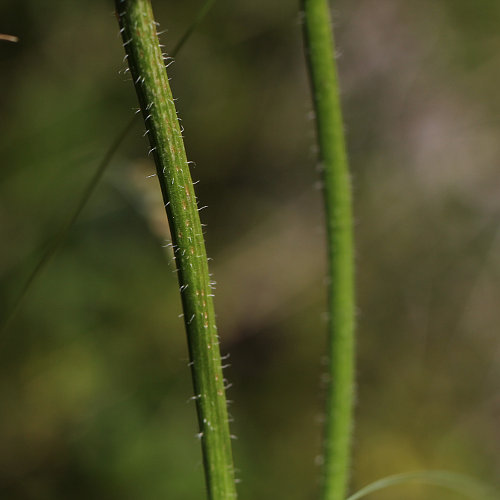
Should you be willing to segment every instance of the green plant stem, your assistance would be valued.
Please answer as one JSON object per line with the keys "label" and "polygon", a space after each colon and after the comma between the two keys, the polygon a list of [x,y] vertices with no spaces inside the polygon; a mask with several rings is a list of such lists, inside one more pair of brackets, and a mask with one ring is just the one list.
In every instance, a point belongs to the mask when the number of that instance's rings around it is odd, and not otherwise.
{"label": "green plant stem", "polygon": [[327,0],[302,0],[305,44],[315,110],[320,162],[323,172],[328,248],[329,276],[329,369],[330,380],[327,401],[324,455],[323,500],[345,500],[348,485],[353,409],[355,344],[354,339],[354,278],[351,191],[334,54],[334,43]]}
{"label": "green plant stem", "polygon": [[208,498],[216,500],[234,499],[236,495],[225,391],[206,252],[196,199],[186,156],[183,140],[159,42],[152,10],[149,0],[115,0],[116,8],[128,62],[140,104],[153,153],[171,231],[172,241],[178,272],[191,365],[204,463]]}

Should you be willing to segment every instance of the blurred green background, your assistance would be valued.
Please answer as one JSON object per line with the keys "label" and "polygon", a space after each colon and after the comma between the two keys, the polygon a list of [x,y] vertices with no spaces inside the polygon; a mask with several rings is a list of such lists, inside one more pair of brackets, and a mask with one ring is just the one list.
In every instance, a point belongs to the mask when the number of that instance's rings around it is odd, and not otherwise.
{"label": "blurred green background", "polygon": [[[499,390],[500,272],[500,96],[500,4],[497,0],[465,1],[340,0],[333,4],[343,101],[355,199],[358,297],[358,368],[352,489],[389,474],[424,469],[446,469],[466,473],[493,485],[500,463]],[[296,1],[219,1],[169,69],[195,178],[207,229],[207,245],[218,287],[215,295],[224,355],[230,353],[231,410],[240,499],[313,499],[317,496],[324,387],[325,259],[319,174],[315,168],[314,133]],[[14,320],[0,337],[0,497],[7,499],[203,499],[203,474],[184,334],[174,266],[165,245],[169,237],[153,167],[139,122],[115,157],[76,226],[30,290]],[[112,1],[4,0],[0,8],[0,32],[19,36],[19,43],[0,42],[0,316],[6,318],[32,269],[72,211],[106,149],[133,114],[137,99],[126,74]],[[173,47],[202,4],[202,0],[158,1],[153,3],[167,49]],[[416,485],[373,494],[373,499],[451,499],[459,496]]]}

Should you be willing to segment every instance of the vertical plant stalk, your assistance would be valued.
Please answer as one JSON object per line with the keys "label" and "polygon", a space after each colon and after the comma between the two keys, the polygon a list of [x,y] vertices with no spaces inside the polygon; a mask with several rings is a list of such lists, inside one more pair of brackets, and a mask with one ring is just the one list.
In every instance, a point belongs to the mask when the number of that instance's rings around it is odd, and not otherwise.
{"label": "vertical plant stalk", "polygon": [[330,378],[327,400],[324,457],[323,500],[345,500],[349,475],[350,453],[353,413],[355,344],[354,335],[354,276],[352,210],[351,191],[334,54],[334,42],[327,0],[302,0],[305,46],[315,110],[319,157],[323,171],[325,208],[326,212],[329,276],[329,372]]}
{"label": "vertical plant stalk", "polygon": [[204,464],[208,497],[212,500],[226,500],[236,498],[234,474],[225,391],[206,252],[196,200],[180,127],[168,80],[164,59],[159,44],[150,0],[115,0],[116,8],[129,66],[148,133],[169,222],[177,267],[186,328]]}

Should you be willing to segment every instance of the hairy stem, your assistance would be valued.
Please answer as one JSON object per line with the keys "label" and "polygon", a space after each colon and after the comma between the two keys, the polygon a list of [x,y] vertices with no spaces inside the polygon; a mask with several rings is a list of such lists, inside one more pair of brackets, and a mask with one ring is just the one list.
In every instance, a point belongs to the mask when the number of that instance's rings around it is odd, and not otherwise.
{"label": "hairy stem", "polygon": [[224,383],[206,253],[198,209],[177,114],[169,85],[163,57],[159,44],[150,0],[115,0],[123,40],[129,66],[148,133],[169,222],[176,261],[186,327],[204,463],[208,498],[215,500],[232,499],[236,497],[234,475]]}
{"label": "hairy stem", "polygon": [[328,392],[324,450],[323,500],[343,500],[346,496],[349,472],[351,433],[352,429],[354,381],[354,278],[351,191],[334,54],[334,43],[327,0],[302,0],[304,16],[304,38],[316,116],[316,122],[320,161],[323,171],[328,247],[329,277],[329,368],[330,380]]}

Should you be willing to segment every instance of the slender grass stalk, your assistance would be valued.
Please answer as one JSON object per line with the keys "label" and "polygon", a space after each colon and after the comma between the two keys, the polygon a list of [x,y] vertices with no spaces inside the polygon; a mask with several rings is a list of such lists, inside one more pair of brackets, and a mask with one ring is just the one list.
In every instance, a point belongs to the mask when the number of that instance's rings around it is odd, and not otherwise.
{"label": "slender grass stalk", "polygon": [[150,0],[115,0],[116,8],[128,62],[137,93],[153,153],[170,227],[177,267],[186,327],[202,448],[208,497],[214,500],[234,499],[236,495],[225,391],[207,259],[197,204],[177,115],[169,84],[162,53],[159,44]]}
{"label": "slender grass stalk", "polygon": [[324,189],[324,199],[326,214],[329,273],[329,365],[330,380],[327,399],[324,456],[323,500],[345,500],[348,484],[353,410],[355,345],[354,336],[354,278],[351,191],[334,54],[334,43],[327,0],[302,0],[305,46],[316,116],[317,137],[319,145],[319,157],[323,171]]}

